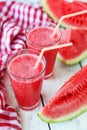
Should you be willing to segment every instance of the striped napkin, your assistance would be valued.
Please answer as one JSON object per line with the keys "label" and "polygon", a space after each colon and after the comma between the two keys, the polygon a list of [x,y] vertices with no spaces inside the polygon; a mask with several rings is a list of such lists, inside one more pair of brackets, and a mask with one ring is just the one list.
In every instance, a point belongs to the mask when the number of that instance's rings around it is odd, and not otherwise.
{"label": "striped napkin", "polygon": [[18,115],[15,109],[10,106],[6,104],[6,91],[4,85],[4,79],[3,81],[4,75],[4,71],[6,67],[6,62],[8,55],[8,54],[17,49],[26,48],[26,42],[25,33],[25,29],[28,28],[31,23],[41,21],[52,21],[45,13],[39,3],[38,6],[30,5],[22,3],[21,3],[14,1],[3,1],[1,2],[0,3],[0,130],[19,130],[23,129],[21,127],[20,119],[19,121]]}

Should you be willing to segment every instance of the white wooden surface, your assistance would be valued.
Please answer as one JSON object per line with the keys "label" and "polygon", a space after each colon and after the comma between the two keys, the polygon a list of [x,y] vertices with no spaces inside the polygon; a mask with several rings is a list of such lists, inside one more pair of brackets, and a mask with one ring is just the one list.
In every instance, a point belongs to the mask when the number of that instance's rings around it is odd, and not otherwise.
{"label": "white wooden surface", "polygon": [[[80,70],[82,65],[82,67],[87,64],[87,58],[80,63],[72,66],[68,66],[63,64],[59,61],[57,59],[54,70],[54,75],[50,78],[44,81],[42,89],[41,96],[42,97],[40,105],[35,109],[31,111],[26,111],[20,110],[16,102],[12,88],[8,78],[7,72],[4,81],[5,79],[5,85],[8,93],[7,94],[7,101],[10,105],[14,106],[17,110],[18,111],[22,126],[22,130],[87,130],[87,112],[86,112],[78,117],[72,120],[61,123],[49,124],[45,123],[41,120],[38,118],[37,114],[41,109],[43,106],[44,103],[45,105],[64,83],[66,81],[74,74],[79,70]],[[37,0],[33,0],[31,1],[36,3]],[[29,3],[29,0],[26,0],[27,3]],[[22,0],[18,0],[20,1]]]}
{"label": "white wooden surface", "polygon": [[45,105],[64,83],[66,81],[74,74],[79,70],[81,69],[81,65],[83,66],[87,64],[87,59],[86,59],[81,62],[81,63],[71,66],[64,65],[64,64],[57,60],[55,66],[54,71],[54,75],[50,78],[44,81],[41,94],[42,99],[39,106],[35,109],[31,111],[24,111],[19,109],[15,99],[11,85],[9,80],[8,77],[7,73],[6,72],[5,79],[5,85],[8,93],[7,96],[7,101],[10,105],[14,106],[17,110],[18,111],[22,126],[22,130],[53,130],[83,130],[87,130],[87,112],[86,112],[78,117],[72,120],[61,123],[49,124],[49,125],[38,118],[37,114],[41,109],[43,106],[43,102]]}

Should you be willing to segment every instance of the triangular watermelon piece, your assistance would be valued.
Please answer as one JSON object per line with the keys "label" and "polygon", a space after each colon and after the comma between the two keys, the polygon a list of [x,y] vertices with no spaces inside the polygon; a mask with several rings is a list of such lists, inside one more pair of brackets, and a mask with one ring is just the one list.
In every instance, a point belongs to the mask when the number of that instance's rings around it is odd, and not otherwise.
{"label": "triangular watermelon piece", "polygon": [[79,62],[83,59],[87,57],[87,30],[75,29],[76,30],[72,29],[66,29],[62,31],[62,37],[60,43],[60,44],[69,43],[67,42],[72,42],[73,44],[73,45],[69,47],[61,48],[58,50],[58,58],[63,62],[66,64],[70,65],[75,64]]}
{"label": "triangular watermelon piece", "polygon": [[49,102],[46,104],[38,114],[39,117],[44,121],[48,123],[52,123],[65,121],[71,119],[72,119],[84,112],[87,111],[87,66],[86,66],[74,75],[66,82],[65,83]]}
{"label": "triangular watermelon piece", "polygon": [[[67,0],[41,0],[42,5],[46,13],[52,18],[56,21],[58,21],[62,16],[73,13],[78,12],[83,10],[87,10],[87,2],[82,2],[85,0],[81,1],[77,0],[70,2]],[[77,28],[87,29],[87,13],[80,15],[69,18],[63,20],[62,25],[66,27]]]}

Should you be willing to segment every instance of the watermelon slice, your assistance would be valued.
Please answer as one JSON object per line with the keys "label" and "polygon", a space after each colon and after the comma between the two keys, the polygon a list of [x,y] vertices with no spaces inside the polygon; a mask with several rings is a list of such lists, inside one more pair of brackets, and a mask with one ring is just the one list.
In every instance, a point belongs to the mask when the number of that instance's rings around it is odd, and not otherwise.
{"label": "watermelon slice", "polygon": [[62,40],[61,38],[60,44],[69,43],[67,42],[72,42],[73,44],[72,46],[64,48],[60,48],[58,51],[58,59],[59,59],[66,64],[70,65],[75,64],[81,61],[85,58],[87,57],[87,30],[80,30],[82,29],[78,30],[80,29],[75,30],[71,29],[66,29],[62,31]]}
{"label": "watermelon slice", "polygon": [[[54,19],[56,21],[58,21],[62,16],[73,13],[84,10],[87,10],[87,2],[78,1],[78,0],[72,2],[61,0],[41,0],[42,5],[44,9],[50,17]],[[87,13],[85,14],[80,15],[65,19],[62,23],[62,25],[65,27],[76,28],[80,28],[84,29],[83,28],[87,29]]]}
{"label": "watermelon slice", "polygon": [[72,46],[64,48],[59,49],[58,54],[58,59],[59,59],[66,64],[70,65],[75,64],[79,62],[85,58],[87,57],[87,30],[71,29],[66,29],[62,31],[62,38],[60,42],[60,44],[69,43],[67,42],[72,42],[73,44]]}
{"label": "watermelon slice", "polygon": [[38,116],[44,121],[50,123],[54,123],[59,122],[66,121],[70,119],[72,119],[84,112],[87,111],[87,66],[86,66],[74,75],[66,82],[65,83],[60,89],[54,96],[47,104],[47,105],[43,107],[41,111],[38,114]]}

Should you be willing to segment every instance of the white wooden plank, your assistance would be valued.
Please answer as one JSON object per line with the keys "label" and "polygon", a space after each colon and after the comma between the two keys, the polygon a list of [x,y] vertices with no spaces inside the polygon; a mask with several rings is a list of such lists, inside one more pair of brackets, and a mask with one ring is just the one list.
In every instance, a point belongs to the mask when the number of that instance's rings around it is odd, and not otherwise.
{"label": "white wooden plank", "polygon": [[80,130],[87,130],[87,112],[86,112],[82,114],[78,117],[79,129]]}
{"label": "white wooden plank", "polygon": [[52,124],[51,127],[52,130],[59,130],[57,129],[62,130],[81,130],[77,128],[79,128],[79,125],[76,119],[73,119],[73,120],[59,123],[55,124]]}
{"label": "white wooden plank", "polygon": [[38,118],[37,114],[40,110],[42,106],[40,104],[37,108],[31,111],[26,111],[20,110],[20,117],[22,125],[22,129],[25,130],[36,130],[34,129],[43,130],[48,130],[48,124],[47,124],[43,122]]}
{"label": "white wooden plank", "polygon": [[87,65],[87,58],[85,58],[85,59],[81,61],[81,65],[83,66]]}

